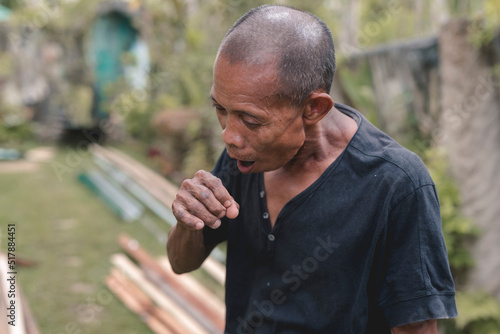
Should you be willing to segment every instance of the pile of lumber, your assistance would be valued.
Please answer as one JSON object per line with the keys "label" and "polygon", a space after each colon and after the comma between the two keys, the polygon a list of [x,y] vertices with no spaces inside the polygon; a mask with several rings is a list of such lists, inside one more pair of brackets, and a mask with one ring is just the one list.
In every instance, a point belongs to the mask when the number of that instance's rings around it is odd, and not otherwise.
{"label": "pile of lumber", "polygon": [[17,272],[13,272],[8,264],[8,259],[6,253],[0,253],[0,308],[2,311],[2,317],[0,321],[0,334],[40,334],[39,328],[34,318],[18,281]]}
{"label": "pile of lumber", "polygon": [[[178,275],[173,272],[166,256],[156,259],[141,247],[137,241],[125,235],[120,235],[119,243],[124,252],[112,255],[111,259],[112,267],[106,279],[106,284],[109,288],[129,309],[140,317],[154,333],[161,334],[177,333],[181,334],[192,333],[220,333],[224,331],[225,315],[225,305],[221,300],[194,278],[188,274]],[[211,262],[213,272],[219,271],[219,277],[224,275],[224,269],[216,262]],[[213,278],[218,279],[217,273]]]}

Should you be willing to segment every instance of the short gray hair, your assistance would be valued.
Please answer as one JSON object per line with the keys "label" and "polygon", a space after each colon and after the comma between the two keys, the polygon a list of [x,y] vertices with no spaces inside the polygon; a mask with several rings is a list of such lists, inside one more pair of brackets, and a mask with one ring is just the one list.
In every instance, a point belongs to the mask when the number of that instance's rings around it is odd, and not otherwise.
{"label": "short gray hair", "polygon": [[231,28],[225,36],[219,48],[218,55],[223,54],[232,63],[260,64],[272,60],[276,61],[279,84],[277,96],[280,100],[299,107],[313,91],[323,90],[329,93],[336,67],[334,45],[330,30],[323,21],[314,15],[288,6],[272,5],[264,5],[253,9],[242,16]]}

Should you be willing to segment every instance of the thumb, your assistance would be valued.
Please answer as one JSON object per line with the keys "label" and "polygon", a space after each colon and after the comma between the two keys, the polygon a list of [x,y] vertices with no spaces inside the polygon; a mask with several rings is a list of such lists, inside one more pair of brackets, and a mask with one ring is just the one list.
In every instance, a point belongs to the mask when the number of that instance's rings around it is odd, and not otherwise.
{"label": "thumb", "polygon": [[237,201],[232,200],[230,206],[226,208],[226,216],[231,219],[233,219],[237,217],[239,213],[239,207],[238,203],[235,202]]}

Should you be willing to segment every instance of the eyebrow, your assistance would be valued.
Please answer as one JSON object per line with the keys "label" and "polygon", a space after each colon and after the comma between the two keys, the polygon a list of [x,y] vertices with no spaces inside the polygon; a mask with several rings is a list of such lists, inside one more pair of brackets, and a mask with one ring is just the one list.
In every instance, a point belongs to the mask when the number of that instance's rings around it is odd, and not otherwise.
{"label": "eyebrow", "polygon": [[218,104],[219,104],[217,100],[216,100],[211,94],[209,98],[213,103]]}

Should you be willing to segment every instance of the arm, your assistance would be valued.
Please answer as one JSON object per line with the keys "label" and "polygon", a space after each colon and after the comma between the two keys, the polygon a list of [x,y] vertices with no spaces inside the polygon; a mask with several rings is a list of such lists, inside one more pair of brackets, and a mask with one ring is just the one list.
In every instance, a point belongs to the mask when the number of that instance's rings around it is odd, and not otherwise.
{"label": "arm", "polygon": [[194,270],[200,267],[203,262],[208,256],[214,247],[208,248],[204,245],[202,230],[192,230],[185,226],[182,222],[178,222],[176,226],[172,227],[169,233],[167,245],[167,254],[174,272],[180,274]]}
{"label": "arm", "polygon": [[399,327],[393,327],[391,330],[391,334],[437,334],[437,321],[434,319],[431,320],[423,321]]}
{"label": "arm", "polygon": [[167,254],[174,271],[179,274],[197,269],[203,262],[215,246],[206,247],[204,243],[202,231],[205,225],[215,229],[219,227],[221,223],[219,219],[225,216],[229,218],[235,218],[239,212],[239,206],[234,200],[223,185],[221,181],[210,173],[205,171],[198,171],[193,178],[184,181],[181,186],[172,205],[172,210],[174,215],[177,219],[177,224],[170,231],[167,243]]}

